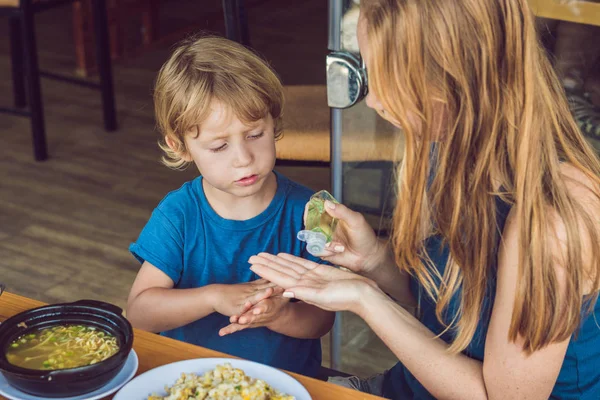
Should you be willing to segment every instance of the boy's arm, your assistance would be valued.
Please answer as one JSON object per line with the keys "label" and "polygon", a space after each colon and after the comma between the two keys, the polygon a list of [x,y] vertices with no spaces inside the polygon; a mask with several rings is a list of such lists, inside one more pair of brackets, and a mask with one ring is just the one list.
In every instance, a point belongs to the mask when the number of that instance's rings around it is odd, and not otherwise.
{"label": "boy's arm", "polygon": [[270,330],[292,337],[309,339],[322,337],[329,332],[333,325],[335,318],[335,313],[323,310],[319,308],[303,302],[289,302],[282,310],[280,316],[267,326]]}
{"label": "boy's arm", "polygon": [[138,274],[131,289],[127,304],[127,317],[134,327],[153,332],[159,332],[181,327],[204,317],[214,312],[219,312],[228,316],[243,312],[252,306],[273,293],[272,286],[261,280],[246,284],[234,285],[223,285],[215,284],[197,288],[185,289],[174,289],[174,282],[164,272],[145,260]]}

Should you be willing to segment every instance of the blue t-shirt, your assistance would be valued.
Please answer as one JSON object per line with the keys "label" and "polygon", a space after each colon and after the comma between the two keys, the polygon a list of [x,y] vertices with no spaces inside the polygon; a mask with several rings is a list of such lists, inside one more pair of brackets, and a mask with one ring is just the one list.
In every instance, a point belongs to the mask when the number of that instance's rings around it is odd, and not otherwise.
{"label": "blue t-shirt", "polygon": [[[224,219],[213,210],[206,199],[202,184],[202,176],[186,183],[180,188],[168,194],[155,209],[136,242],[130,245],[130,251],[140,262],[147,261],[162,271],[172,279],[177,289],[195,288],[213,284],[232,284],[249,282],[260,278],[249,269],[248,258],[261,252],[275,253],[284,252],[319,262],[307,252],[305,243],[296,239],[297,232],[302,229],[304,208],[313,191],[290,180],[277,172],[277,189],[273,199],[265,211],[249,220],[241,221]],[[229,317],[215,312],[203,318],[184,326],[161,333],[162,335],[247,359],[310,376],[315,376],[321,364],[321,348],[319,339],[299,339],[280,334],[263,327],[248,329],[222,337],[218,335],[219,330],[229,324]]]}

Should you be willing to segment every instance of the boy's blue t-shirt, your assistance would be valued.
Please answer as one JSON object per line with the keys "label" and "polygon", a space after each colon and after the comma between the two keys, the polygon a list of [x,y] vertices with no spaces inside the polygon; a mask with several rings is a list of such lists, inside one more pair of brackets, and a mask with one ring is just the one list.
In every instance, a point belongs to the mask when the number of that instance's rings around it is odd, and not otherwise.
{"label": "boy's blue t-shirt", "polygon": [[[187,183],[180,188],[168,194],[155,209],[136,242],[131,244],[130,251],[140,262],[147,261],[168,275],[173,281],[177,289],[195,288],[213,284],[232,284],[249,282],[261,278],[249,270],[248,258],[261,252],[275,253],[284,252],[319,262],[307,252],[305,244],[296,238],[296,233],[302,229],[304,208],[313,191],[292,181],[276,172],[277,182],[276,194],[267,209],[255,217],[244,221],[228,220],[221,217],[211,208],[205,196],[201,176]],[[165,336],[280,368],[310,376],[315,376],[321,364],[321,348],[319,339],[298,339],[280,334],[263,327],[248,329],[222,337],[218,335],[219,330],[229,324],[229,317],[216,312],[190,324],[160,333]]]}

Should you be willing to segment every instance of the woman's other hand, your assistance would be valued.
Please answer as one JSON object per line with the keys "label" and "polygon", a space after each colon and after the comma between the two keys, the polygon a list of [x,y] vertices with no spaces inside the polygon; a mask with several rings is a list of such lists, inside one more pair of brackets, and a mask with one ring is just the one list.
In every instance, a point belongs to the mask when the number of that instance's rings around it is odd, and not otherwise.
{"label": "woman's other hand", "polygon": [[367,274],[376,268],[386,250],[386,244],[376,238],[375,233],[362,214],[356,212],[341,204],[336,204],[326,200],[325,205],[325,210],[331,216],[339,220],[337,229],[334,234],[333,241],[328,244],[323,253],[318,255],[323,259],[333,264],[342,266],[360,274]]}
{"label": "woman's other hand", "polygon": [[374,282],[353,272],[341,270],[337,268],[320,264],[287,254],[281,253],[277,256],[263,253],[250,258],[251,268],[255,273],[267,280],[285,289],[284,296],[298,299],[328,311],[350,311],[359,314],[362,297],[369,292],[378,292],[385,296],[378,288]]}

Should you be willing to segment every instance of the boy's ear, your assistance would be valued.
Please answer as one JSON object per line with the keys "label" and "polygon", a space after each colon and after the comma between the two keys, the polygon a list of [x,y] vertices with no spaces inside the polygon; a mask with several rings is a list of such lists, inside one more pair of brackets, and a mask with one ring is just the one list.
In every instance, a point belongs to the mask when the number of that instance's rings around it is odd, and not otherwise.
{"label": "boy's ear", "polygon": [[165,136],[165,141],[169,148],[185,161],[187,162],[191,162],[192,158],[188,151],[186,150],[184,145],[175,141],[174,139],[169,136]]}

